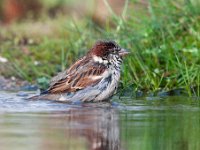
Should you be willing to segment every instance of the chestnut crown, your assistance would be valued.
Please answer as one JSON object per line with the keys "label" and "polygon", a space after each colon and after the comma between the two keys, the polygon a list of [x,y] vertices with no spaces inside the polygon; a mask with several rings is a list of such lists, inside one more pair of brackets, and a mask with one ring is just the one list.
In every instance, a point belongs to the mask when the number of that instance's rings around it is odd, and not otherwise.
{"label": "chestnut crown", "polygon": [[121,48],[116,42],[112,41],[97,41],[93,47],[91,49],[88,54],[90,55],[94,55],[100,57],[105,57],[109,55],[109,54],[113,54],[117,55],[122,56],[121,53],[122,55],[121,51],[122,53],[123,51],[123,56],[126,52],[128,55],[128,52]]}

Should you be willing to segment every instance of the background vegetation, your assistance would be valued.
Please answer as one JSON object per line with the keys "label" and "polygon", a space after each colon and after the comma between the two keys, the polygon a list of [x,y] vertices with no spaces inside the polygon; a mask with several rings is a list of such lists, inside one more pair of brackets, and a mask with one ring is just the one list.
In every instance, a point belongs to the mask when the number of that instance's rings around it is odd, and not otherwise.
{"label": "background vegetation", "polygon": [[[141,4],[136,0],[127,0],[120,15],[116,14],[112,7],[109,5],[108,1],[104,0],[106,8],[111,16],[102,23],[97,23],[90,15],[78,16],[67,13],[59,13],[52,17],[45,11],[36,19],[28,19],[10,24],[10,25],[1,27],[0,32],[0,55],[8,59],[8,63],[0,63],[0,73],[7,77],[14,76],[30,82],[37,82],[41,87],[45,87],[48,83],[49,79],[58,72],[63,70],[73,63],[76,59],[84,55],[87,50],[99,39],[109,39],[116,40],[121,46],[130,50],[131,54],[125,61],[122,69],[121,88],[124,89],[128,88],[133,91],[167,91],[182,88],[186,90],[188,95],[200,96],[200,78],[200,2],[197,0],[179,0],[175,1],[171,0],[151,0]],[[46,9],[56,5],[48,3],[44,5]]]}

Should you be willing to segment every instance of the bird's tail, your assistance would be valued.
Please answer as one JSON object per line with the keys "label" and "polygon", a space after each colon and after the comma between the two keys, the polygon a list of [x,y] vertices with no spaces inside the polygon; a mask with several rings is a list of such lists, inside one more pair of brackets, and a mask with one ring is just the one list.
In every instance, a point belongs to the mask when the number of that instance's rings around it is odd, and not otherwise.
{"label": "bird's tail", "polygon": [[43,94],[39,95],[33,96],[27,99],[31,100],[59,100],[60,96],[59,94]]}
{"label": "bird's tail", "polygon": [[37,95],[35,96],[29,97],[28,100],[40,100],[42,95]]}

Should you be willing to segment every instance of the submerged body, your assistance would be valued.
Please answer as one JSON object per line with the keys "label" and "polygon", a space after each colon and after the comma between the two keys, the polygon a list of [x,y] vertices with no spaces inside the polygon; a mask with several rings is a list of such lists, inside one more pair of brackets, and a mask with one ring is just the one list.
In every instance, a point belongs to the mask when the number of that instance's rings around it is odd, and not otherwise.
{"label": "submerged body", "polygon": [[36,99],[42,99],[62,101],[84,101],[82,102],[91,101],[98,102],[107,100],[116,92],[120,78],[120,66],[122,62],[122,56],[128,53],[118,46],[115,42],[109,41],[99,41],[95,45],[89,52],[86,56],[79,60],[66,71],[60,73],[51,80],[50,87],[44,92],[40,95],[33,98]]}

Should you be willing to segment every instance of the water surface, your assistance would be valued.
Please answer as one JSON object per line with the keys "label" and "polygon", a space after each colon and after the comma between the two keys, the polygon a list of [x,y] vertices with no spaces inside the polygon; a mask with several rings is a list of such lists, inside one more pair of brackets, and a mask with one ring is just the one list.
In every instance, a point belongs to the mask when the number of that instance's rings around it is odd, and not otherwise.
{"label": "water surface", "polygon": [[17,93],[7,92],[2,91],[0,95],[0,145],[2,150],[53,150],[57,149],[62,150],[144,150],[169,150],[173,149],[178,150],[200,150],[200,104],[198,98],[178,97],[147,97],[143,98],[117,97],[117,96],[112,99],[113,103],[103,103],[70,104],[47,101],[30,101],[18,96]]}

